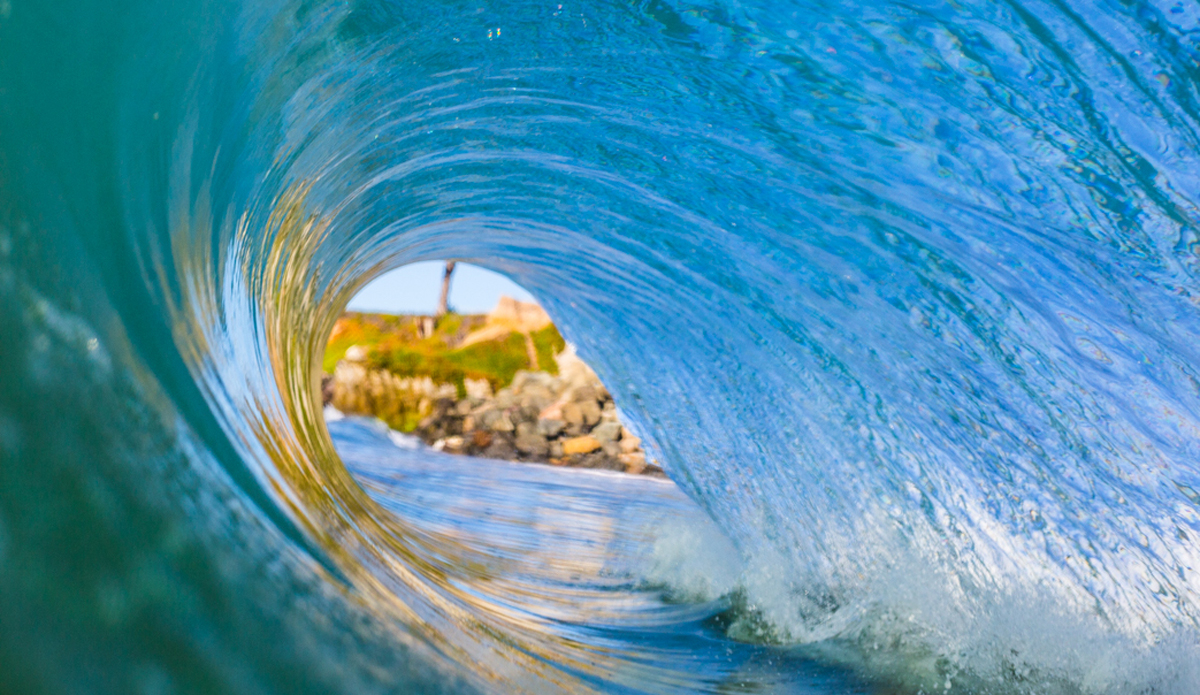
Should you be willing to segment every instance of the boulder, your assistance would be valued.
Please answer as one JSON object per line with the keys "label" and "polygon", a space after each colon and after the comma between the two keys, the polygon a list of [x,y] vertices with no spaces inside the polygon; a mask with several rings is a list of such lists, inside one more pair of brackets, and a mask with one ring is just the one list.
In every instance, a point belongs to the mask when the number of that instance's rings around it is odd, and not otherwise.
{"label": "boulder", "polygon": [[469,398],[473,400],[486,400],[492,398],[493,394],[490,383],[485,379],[472,379],[468,378],[464,380],[464,387]]}
{"label": "boulder", "polygon": [[556,437],[562,432],[566,425],[564,421],[560,419],[550,419],[542,418],[537,421],[536,426],[538,434],[548,438],[552,438]]}
{"label": "boulder", "polygon": [[632,453],[641,449],[641,439],[629,433],[628,430],[623,429],[623,434],[620,440],[620,448],[623,453]]}
{"label": "boulder", "polygon": [[539,419],[540,408],[531,406],[523,406],[513,409],[511,416],[520,421],[534,423]]}
{"label": "boulder", "polygon": [[646,467],[646,458],[644,453],[638,452],[634,453],[622,453],[617,458],[625,467],[626,472],[633,474],[640,474]]}
{"label": "boulder", "polygon": [[516,373],[513,379],[511,386],[514,392],[518,392],[529,393],[533,391],[538,390],[548,393],[552,390],[556,379],[553,375],[542,371],[532,371],[521,370]]}
{"label": "boulder", "polygon": [[587,400],[577,403],[582,415],[583,423],[588,426],[592,426],[598,423],[601,417],[601,410],[598,403],[594,400]]}
{"label": "boulder", "polygon": [[622,427],[619,422],[603,422],[595,426],[589,434],[603,444],[617,441],[620,436]]}
{"label": "boulder", "polygon": [[585,421],[583,412],[579,404],[572,402],[563,405],[561,409],[562,415],[562,419],[569,425],[583,425]]}
{"label": "boulder", "polygon": [[589,401],[594,402],[599,400],[596,390],[591,384],[577,387],[573,392],[571,396],[572,401],[582,404]]}
{"label": "boulder", "polygon": [[569,438],[562,441],[562,446],[564,455],[586,454],[601,448],[601,443],[593,437],[585,435],[583,436]]}
{"label": "boulder", "polygon": [[509,408],[518,405],[518,398],[513,394],[511,390],[506,388],[499,391],[494,400],[494,405],[499,408]]}
{"label": "boulder", "polygon": [[525,455],[540,458],[546,457],[549,453],[549,445],[545,437],[540,436],[535,432],[519,434],[515,441],[515,446],[518,451]]}
{"label": "boulder", "polygon": [[510,417],[507,411],[500,411],[500,416],[494,419],[490,427],[494,431],[507,433],[515,431],[515,426]]}
{"label": "boulder", "polygon": [[492,441],[482,453],[483,457],[495,459],[512,460],[516,458],[517,452],[513,442],[506,436],[500,433],[496,433]]}
{"label": "boulder", "polygon": [[489,447],[495,437],[492,432],[480,429],[472,432],[470,441],[472,448],[481,450]]}
{"label": "boulder", "polygon": [[554,357],[558,367],[560,380],[566,389],[572,386],[598,382],[598,379],[590,367],[579,358],[573,345],[568,344],[564,350]]}
{"label": "boulder", "polygon": [[531,408],[536,412],[540,412],[556,400],[549,390],[539,387],[530,387],[520,394],[520,403],[522,407]]}
{"label": "boulder", "polygon": [[626,466],[616,459],[601,452],[596,452],[574,457],[570,463],[574,467],[621,471],[625,470]]}

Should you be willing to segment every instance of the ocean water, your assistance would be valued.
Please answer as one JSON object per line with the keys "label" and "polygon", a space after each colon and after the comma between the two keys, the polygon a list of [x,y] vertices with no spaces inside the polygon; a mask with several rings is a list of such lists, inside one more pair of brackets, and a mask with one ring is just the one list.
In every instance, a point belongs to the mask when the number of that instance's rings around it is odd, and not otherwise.
{"label": "ocean water", "polygon": [[[0,693],[921,693],[1190,694],[1200,690],[1200,6],[1188,1],[1035,0],[932,2],[470,2],[234,0],[0,0]],[[340,310],[370,278],[410,262],[451,257],[505,273],[533,293],[604,381],[673,482],[456,459],[408,445],[364,420],[325,418],[317,393],[322,346]]]}

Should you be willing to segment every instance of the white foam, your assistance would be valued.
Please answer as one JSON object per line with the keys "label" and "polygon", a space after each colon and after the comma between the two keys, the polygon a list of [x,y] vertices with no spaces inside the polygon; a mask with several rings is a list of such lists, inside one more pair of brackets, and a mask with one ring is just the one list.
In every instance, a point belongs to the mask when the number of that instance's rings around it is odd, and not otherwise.
{"label": "white foam", "polygon": [[697,602],[713,600],[734,590],[742,571],[742,559],[734,545],[706,518],[698,516],[694,519],[669,521],[657,529],[649,565],[644,577],[652,583],[667,585],[679,598]]}

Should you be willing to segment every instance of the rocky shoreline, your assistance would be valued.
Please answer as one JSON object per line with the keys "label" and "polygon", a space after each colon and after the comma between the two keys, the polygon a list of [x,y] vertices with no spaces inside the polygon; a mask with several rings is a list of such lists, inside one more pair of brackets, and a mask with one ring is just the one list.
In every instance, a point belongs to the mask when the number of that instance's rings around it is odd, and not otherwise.
{"label": "rocky shoreline", "polygon": [[569,347],[557,356],[558,375],[542,371],[518,371],[511,384],[493,394],[487,381],[468,381],[462,390],[452,384],[438,384],[427,378],[399,378],[385,370],[368,368],[365,352],[350,350],[323,386],[324,400],[343,412],[382,416],[397,407],[415,408],[421,417],[413,433],[436,450],[479,457],[662,476],[662,468],[647,460],[639,438],[621,423],[611,395],[587,365]]}

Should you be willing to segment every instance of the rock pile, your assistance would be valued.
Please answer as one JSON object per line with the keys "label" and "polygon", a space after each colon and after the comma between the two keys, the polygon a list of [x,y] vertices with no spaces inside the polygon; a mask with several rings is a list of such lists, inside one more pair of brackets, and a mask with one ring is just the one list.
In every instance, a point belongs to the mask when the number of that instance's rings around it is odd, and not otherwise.
{"label": "rock pile", "polygon": [[647,462],[640,440],[620,423],[612,397],[600,383],[571,384],[566,379],[543,372],[519,372],[510,387],[499,390],[494,398],[439,399],[430,415],[421,421],[415,433],[437,450],[508,460],[547,462],[551,464],[662,475],[661,469]]}
{"label": "rock pile", "polygon": [[515,461],[541,462],[557,465],[614,470],[636,474],[663,475],[660,467],[648,462],[639,438],[621,424],[611,395],[587,365],[569,348],[555,358],[559,368],[558,376],[539,371],[518,371],[510,386],[492,394],[486,383],[468,385],[466,396],[460,399],[453,385],[436,384],[427,379],[400,379],[389,373],[363,367],[360,356],[350,351],[327,386],[327,399],[341,411],[373,414],[407,407],[416,409],[422,416],[413,434],[443,452]]}

